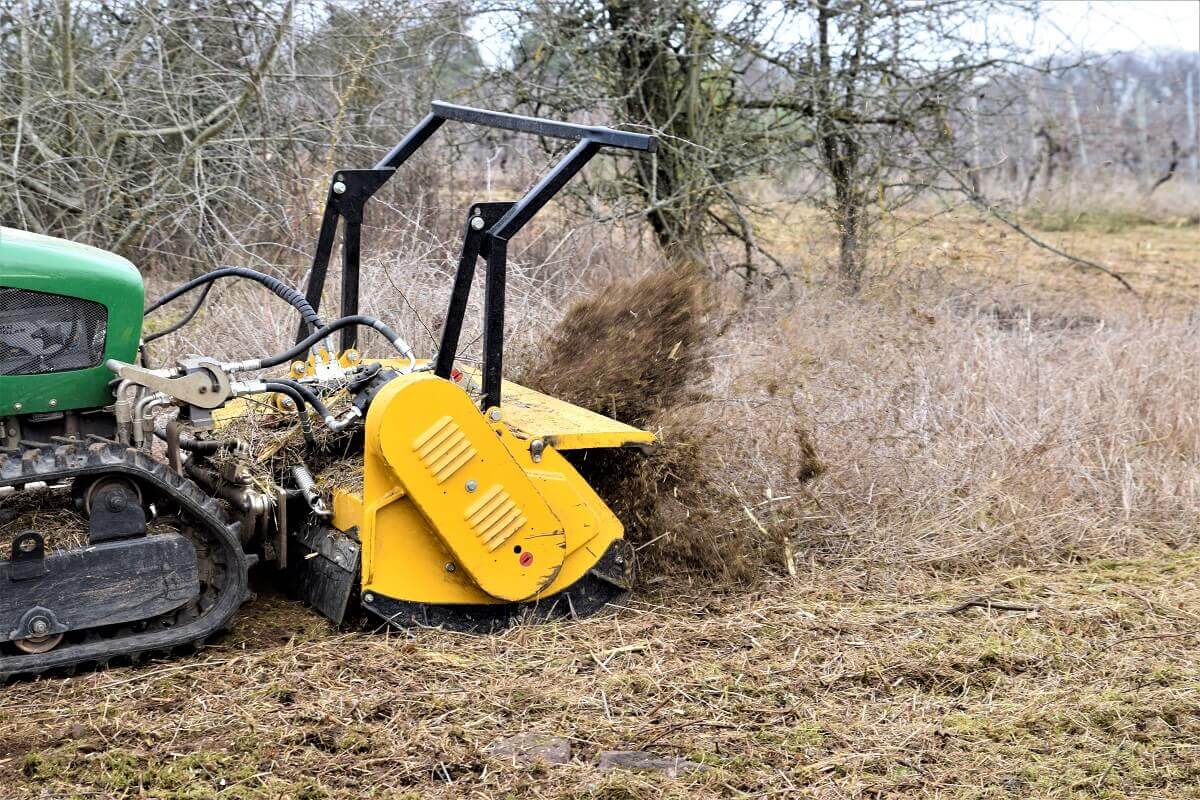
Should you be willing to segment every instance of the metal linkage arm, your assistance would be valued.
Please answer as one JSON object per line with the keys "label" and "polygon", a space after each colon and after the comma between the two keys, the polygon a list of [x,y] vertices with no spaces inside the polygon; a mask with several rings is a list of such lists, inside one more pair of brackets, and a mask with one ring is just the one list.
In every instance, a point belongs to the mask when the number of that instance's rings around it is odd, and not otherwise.
{"label": "metal linkage arm", "polygon": [[432,117],[557,138],[576,140],[590,140],[600,145],[654,153],[657,141],[652,136],[616,130],[602,126],[586,126],[539,118],[492,111],[434,101]]}
{"label": "metal linkage arm", "polygon": [[[447,378],[451,376],[474,272],[479,258],[486,259],[484,309],[483,408],[499,406],[501,398],[507,244],[604,146],[643,152],[655,152],[657,140],[648,135],[478,109],[434,101],[431,112],[370,170],[339,170],[331,184],[306,293],[312,308],[318,308],[339,222],[344,220],[341,316],[358,314],[360,259],[360,233],[365,203],[447,120],[579,142],[517,203],[477,203],[471,209],[450,303],[435,364],[435,374]],[[342,349],[355,346],[353,328],[342,332]],[[297,343],[306,337],[303,325],[298,333]]]}

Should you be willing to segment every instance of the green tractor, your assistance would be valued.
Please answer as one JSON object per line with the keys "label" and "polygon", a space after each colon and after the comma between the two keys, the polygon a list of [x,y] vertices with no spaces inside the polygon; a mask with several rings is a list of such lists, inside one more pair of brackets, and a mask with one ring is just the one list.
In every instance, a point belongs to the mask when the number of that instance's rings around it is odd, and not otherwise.
{"label": "green tractor", "polygon": [[[382,624],[492,631],[522,619],[593,613],[626,590],[632,561],[618,521],[562,453],[603,447],[646,447],[654,436],[502,380],[506,244],[588,161],[605,147],[651,152],[652,137],[434,103],[432,112],[372,169],[338,170],[330,182],[321,229],[304,292],[255,270],[227,267],[199,276],[147,306],[138,269],[119,255],[45,236],[0,227],[0,535],[0,681],[191,649],[228,628],[239,606],[250,598],[249,569],[258,562],[278,569],[290,591],[338,624],[352,615]],[[421,361],[388,324],[358,310],[361,226],[367,201],[442,124],[449,120],[576,141],[575,147],[532,189],[518,201],[471,203],[440,344],[429,359]],[[218,279],[254,280],[300,315],[294,346],[232,361],[196,354],[156,367],[145,346],[190,322]],[[480,259],[486,263],[483,356],[478,369],[455,360],[473,278]],[[286,459],[264,455],[233,432],[251,407],[264,408],[271,425],[294,437]],[[339,226],[342,230],[340,316],[325,322],[319,311]],[[143,337],[143,316],[193,291],[199,298],[170,328]],[[364,359],[356,336],[361,328],[382,335],[389,358]],[[358,486],[327,486],[318,477],[335,458],[342,471],[361,474]],[[62,532],[74,531],[75,541],[62,547]]]}

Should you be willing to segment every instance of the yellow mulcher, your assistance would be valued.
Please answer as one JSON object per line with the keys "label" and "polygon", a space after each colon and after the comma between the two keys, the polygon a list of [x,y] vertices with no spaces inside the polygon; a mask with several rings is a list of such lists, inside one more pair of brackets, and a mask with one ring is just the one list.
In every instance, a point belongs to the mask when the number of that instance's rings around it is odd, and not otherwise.
{"label": "yellow mulcher", "polygon": [[[0,530],[11,543],[0,562],[0,679],[99,665],[197,646],[229,626],[238,607],[249,598],[249,570],[255,563],[279,569],[289,590],[340,625],[351,613],[400,627],[437,626],[476,631],[498,630],[518,620],[593,613],[625,592],[633,565],[620,522],[568,460],[590,449],[650,446],[654,435],[502,379],[506,250],[509,240],[603,147],[653,152],[651,136],[434,103],[432,112],[372,169],[340,170],[333,177],[305,293],[255,270],[225,267],[192,280],[143,309],[142,279],[132,264],[110,253],[37,235],[0,228]],[[577,141],[577,145],[519,202],[475,202],[468,209],[462,252],[438,349],[424,361],[387,324],[358,310],[361,224],[370,197],[447,120]],[[145,345],[182,327],[198,313],[214,280],[252,279],[295,307],[301,316],[296,345],[277,354],[234,361],[193,355],[166,366],[151,366]],[[478,259],[485,260],[482,364],[468,369],[455,360]],[[200,297],[174,326],[143,338],[141,317],[194,290]],[[340,317],[325,322],[318,312],[339,227],[341,231]],[[360,327],[383,335],[390,357],[365,358],[357,344]],[[37,526],[55,508],[72,510],[50,530]]]}

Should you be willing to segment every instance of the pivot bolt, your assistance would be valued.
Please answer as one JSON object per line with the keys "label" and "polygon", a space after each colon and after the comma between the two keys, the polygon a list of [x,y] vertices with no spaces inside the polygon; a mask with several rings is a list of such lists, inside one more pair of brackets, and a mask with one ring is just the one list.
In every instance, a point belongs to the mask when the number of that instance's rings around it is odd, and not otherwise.
{"label": "pivot bolt", "polygon": [[301,361],[296,361],[292,363],[291,369],[293,373],[299,374],[303,374],[306,370],[306,366],[305,362]]}
{"label": "pivot bolt", "polygon": [[445,566],[445,571],[448,573],[452,573],[456,571],[456,565],[452,562],[447,562]]}
{"label": "pivot bolt", "polygon": [[345,183],[341,181],[335,181],[332,187],[334,193],[339,195],[344,194],[347,188]]}
{"label": "pivot bolt", "polygon": [[368,592],[363,595],[363,602],[370,604],[374,602],[375,598],[373,594]]}
{"label": "pivot bolt", "polygon": [[474,479],[470,479],[465,483],[465,488],[468,493],[472,493],[476,491],[478,487],[477,481]]}
{"label": "pivot bolt", "polygon": [[501,418],[501,413],[499,409],[492,409],[489,413],[489,418],[494,421],[499,421]]}
{"label": "pivot bolt", "polygon": [[122,493],[113,492],[109,494],[106,500],[106,506],[110,512],[117,513],[124,511],[128,504],[127,497]]}
{"label": "pivot bolt", "polygon": [[37,617],[30,622],[30,632],[39,636],[47,634],[49,631],[50,626],[48,621],[42,617]]}
{"label": "pivot bolt", "polygon": [[344,354],[346,358],[353,361],[359,359],[359,354],[357,350],[353,349],[349,349]]}
{"label": "pivot bolt", "polygon": [[474,216],[470,221],[470,225],[472,229],[478,231],[483,229],[485,222],[483,218],[478,216]]}

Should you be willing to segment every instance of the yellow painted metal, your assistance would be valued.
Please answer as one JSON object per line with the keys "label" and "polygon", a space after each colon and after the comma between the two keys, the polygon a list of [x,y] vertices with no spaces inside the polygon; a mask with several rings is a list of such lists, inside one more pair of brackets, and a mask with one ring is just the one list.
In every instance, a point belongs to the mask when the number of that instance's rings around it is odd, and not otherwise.
{"label": "yellow painted metal", "polygon": [[[503,387],[504,404],[500,421],[482,414],[462,386],[421,372],[393,381],[372,401],[367,420],[362,492],[334,489],[332,525],[342,530],[357,529],[362,546],[362,588],[391,598],[430,604],[493,604],[545,597],[567,588],[585,576],[613,542],[624,534],[619,520],[559,451],[570,449],[652,445],[654,435],[505,380]],[[220,426],[247,411],[245,399],[235,399],[214,414]],[[311,361],[293,367],[293,378],[316,372]],[[529,446],[535,438],[545,442],[540,459],[535,462]],[[518,559],[529,549],[534,561],[524,568]],[[476,480],[476,492],[466,492],[466,480]],[[466,369],[463,384],[471,385],[475,377]],[[345,367],[356,363],[343,354],[338,359]],[[406,362],[381,360],[385,366],[402,366]]]}
{"label": "yellow painted metal", "polygon": [[[296,379],[317,375],[318,357],[322,365],[329,364],[332,359],[330,351],[325,348],[319,348],[315,354],[311,353],[304,361],[293,361],[289,366],[289,377]],[[350,368],[362,362],[362,357],[358,350],[351,349],[342,352],[336,356],[337,363],[344,368]]]}
{"label": "yellow painted metal", "polygon": [[654,434],[514,383],[504,381],[502,389],[503,407],[506,421],[519,435],[551,441],[558,450],[639,446],[649,446],[657,440]]}
{"label": "yellow painted metal", "polygon": [[502,420],[494,421],[479,412],[468,394],[455,384],[421,372],[391,381],[374,400],[367,415],[363,493],[335,491],[333,525],[344,530],[356,526],[362,546],[363,590],[411,602],[448,604],[508,602],[531,599],[560,591],[582,578],[624,529],[611,511],[552,445],[545,448],[535,463],[529,440],[517,437]]}
{"label": "yellow painted metal", "polygon": [[[513,382],[502,381],[503,409],[506,423],[518,438],[542,439],[561,451],[565,450],[653,445],[657,440],[654,434],[558,399]],[[470,368],[461,368],[465,383],[478,385],[478,372]],[[400,360],[382,359],[383,365],[398,367],[406,363]]]}
{"label": "yellow painted metal", "polygon": [[[563,564],[565,544],[564,526],[476,408],[468,395],[452,383],[424,372],[400,377],[386,385],[372,403],[366,425],[366,449],[376,468],[386,466],[393,487],[401,487],[407,500],[419,511],[442,544],[454,556],[455,570],[461,569],[488,595],[513,602],[530,598],[552,582]],[[372,486],[364,485],[365,497],[372,498]]]}

